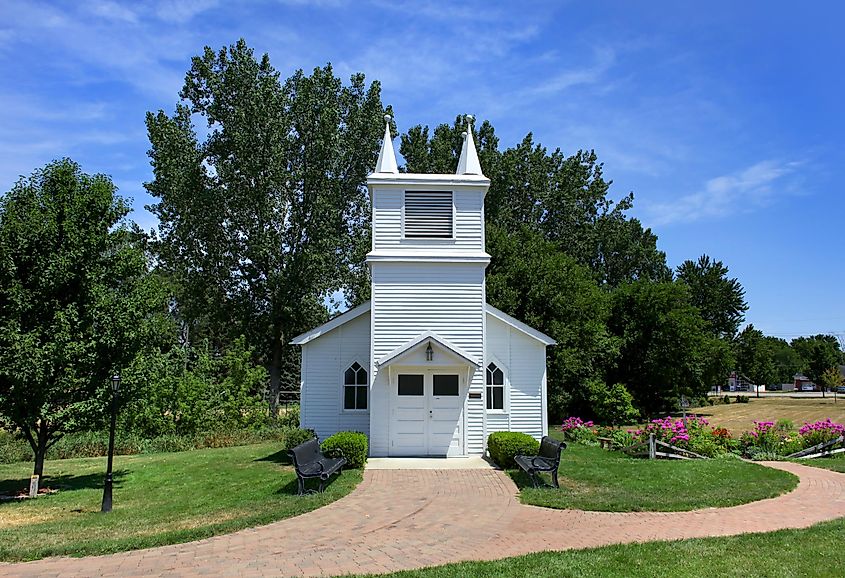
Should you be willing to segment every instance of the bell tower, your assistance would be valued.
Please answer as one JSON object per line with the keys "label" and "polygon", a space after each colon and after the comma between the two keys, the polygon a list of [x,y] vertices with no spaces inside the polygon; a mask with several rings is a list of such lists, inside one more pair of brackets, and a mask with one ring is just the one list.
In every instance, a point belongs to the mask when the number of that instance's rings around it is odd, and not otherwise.
{"label": "bell tower", "polygon": [[[418,367],[435,368],[442,364],[461,374],[461,431],[455,434],[449,456],[483,452],[485,333],[485,270],[491,257],[485,252],[484,199],[491,181],[483,175],[472,133],[472,117],[467,115],[462,149],[456,174],[399,173],[389,127],[390,116],[386,116],[385,136],[375,169],[367,178],[372,207],[372,247],[366,258],[371,274],[371,429],[371,455],[398,455],[391,445],[396,437],[389,429],[398,427],[389,400],[396,399],[396,374],[401,363],[409,364],[416,347],[420,347]],[[425,430],[432,436],[433,426]],[[426,409],[433,417],[434,409]]]}

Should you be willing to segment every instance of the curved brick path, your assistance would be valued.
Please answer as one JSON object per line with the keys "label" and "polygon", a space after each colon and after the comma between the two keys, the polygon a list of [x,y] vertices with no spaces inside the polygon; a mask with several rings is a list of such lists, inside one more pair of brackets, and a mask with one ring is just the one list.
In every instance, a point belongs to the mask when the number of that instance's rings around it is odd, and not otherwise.
{"label": "curved brick path", "polygon": [[780,497],[729,508],[676,513],[612,513],[550,510],[518,504],[515,486],[503,472],[491,470],[367,470],[360,486],[347,497],[314,512],[261,527],[190,543],[97,557],[79,558],[53,558],[24,564],[0,565],[1,576],[276,576],[384,572],[465,560],[495,559],[537,551],[598,546],[613,543],[712,536],[805,527],[821,521],[845,516],[845,474],[789,463],[769,463],[773,467],[799,474],[801,482],[795,491]]}

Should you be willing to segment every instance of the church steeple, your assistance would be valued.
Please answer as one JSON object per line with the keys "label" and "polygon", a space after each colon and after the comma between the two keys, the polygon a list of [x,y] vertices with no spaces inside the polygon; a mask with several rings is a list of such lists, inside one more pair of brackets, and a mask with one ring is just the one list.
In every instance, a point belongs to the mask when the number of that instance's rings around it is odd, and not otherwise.
{"label": "church steeple", "polygon": [[465,118],[467,125],[467,130],[463,132],[464,141],[456,173],[458,175],[483,175],[473,137],[472,128],[472,123],[474,119],[472,115],[466,115]]}
{"label": "church steeple", "polygon": [[379,173],[397,174],[398,170],[390,129],[390,125],[391,115],[385,115],[384,119],[386,123],[385,133],[382,145],[374,172]]}

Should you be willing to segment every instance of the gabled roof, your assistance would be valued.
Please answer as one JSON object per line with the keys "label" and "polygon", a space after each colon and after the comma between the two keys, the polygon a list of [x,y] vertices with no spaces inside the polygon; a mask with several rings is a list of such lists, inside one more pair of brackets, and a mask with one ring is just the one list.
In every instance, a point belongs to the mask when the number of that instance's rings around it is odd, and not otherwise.
{"label": "gabled roof", "polygon": [[554,339],[522,322],[487,303],[486,306],[486,312],[494,317],[516,329],[541,342],[548,346],[553,345],[557,343]]}
{"label": "gabled roof", "polygon": [[369,312],[371,308],[371,302],[367,301],[358,306],[338,315],[329,321],[309,331],[299,335],[292,339],[289,343],[293,345],[303,345],[364,314]]}
{"label": "gabled roof", "polygon": [[[293,338],[289,343],[293,345],[303,345],[362,315],[371,312],[371,302],[367,301],[356,307],[338,315],[326,323]],[[488,314],[548,346],[557,344],[554,339],[494,307],[488,303],[485,309]]]}
{"label": "gabled roof", "polygon": [[483,364],[476,357],[439,335],[430,331],[425,331],[382,357],[376,361],[376,365],[383,366],[388,364],[403,354],[424,343],[432,341],[436,343],[442,347],[468,363],[479,368]]}

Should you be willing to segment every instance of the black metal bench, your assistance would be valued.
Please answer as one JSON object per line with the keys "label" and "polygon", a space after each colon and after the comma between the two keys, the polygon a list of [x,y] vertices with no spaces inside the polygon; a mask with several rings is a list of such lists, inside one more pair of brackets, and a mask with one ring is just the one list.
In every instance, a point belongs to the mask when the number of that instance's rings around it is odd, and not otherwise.
{"label": "black metal bench", "polygon": [[562,451],[567,447],[565,442],[558,441],[548,436],[544,436],[541,441],[539,452],[538,456],[529,456],[521,455],[515,456],[514,460],[519,467],[528,473],[531,477],[534,488],[538,487],[540,481],[538,475],[541,472],[550,472],[554,487],[559,488],[557,473],[560,462]]}
{"label": "black metal bench", "polygon": [[327,481],[332,474],[341,473],[343,465],[348,461],[344,457],[332,458],[325,456],[320,450],[318,438],[313,438],[291,449],[288,453],[293,463],[297,475],[298,487],[298,495],[305,495],[305,480],[311,478],[320,478],[319,493],[323,493]]}

